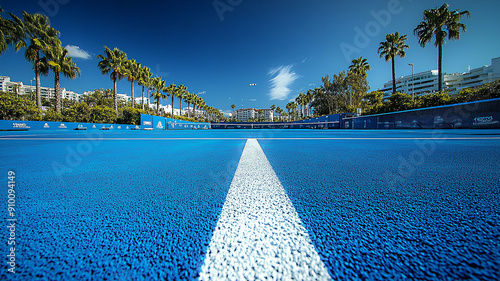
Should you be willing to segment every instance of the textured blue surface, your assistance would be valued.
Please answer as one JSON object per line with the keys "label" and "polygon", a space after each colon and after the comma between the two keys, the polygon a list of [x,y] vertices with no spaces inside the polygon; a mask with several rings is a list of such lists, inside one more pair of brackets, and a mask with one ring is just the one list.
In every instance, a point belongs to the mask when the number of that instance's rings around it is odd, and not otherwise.
{"label": "textured blue surface", "polygon": [[[415,140],[419,138],[445,137],[449,138],[500,137],[500,130],[399,131],[225,130],[210,131],[43,132],[0,132],[0,173],[4,175],[12,168],[17,174],[18,238],[18,275],[6,275],[7,264],[3,262],[0,278],[61,280],[76,279],[134,279],[195,278],[198,274],[220,212],[247,138],[257,138],[334,279],[462,279],[500,279],[500,139]],[[1,230],[0,239],[6,242],[8,232]],[[8,250],[3,246],[0,255],[5,258]],[[15,137],[24,140],[4,140]]]}
{"label": "textured blue surface", "polygon": [[[215,141],[165,141],[103,141],[91,145],[91,152],[81,154],[81,161],[71,160],[67,163],[68,151],[85,152],[85,141],[2,141],[0,145],[1,173],[5,175],[10,168],[17,173],[18,227],[16,231],[18,246],[16,251],[18,263],[17,274],[7,276],[21,281],[36,278],[51,280],[90,279],[101,280],[105,278],[128,280],[143,278],[149,279],[194,278],[198,275],[207,248],[244,146],[244,140],[225,141],[223,145]],[[54,161],[69,168],[60,176],[52,169]],[[0,279],[5,279],[7,272],[7,264],[3,261]],[[8,231],[1,231],[1,242],[7,241]],[[6,247],[2,247],[1,257],[7,257]]]}
{"label": "textured blue surface", "polygon": [[[319,253],[334,279],[376,279],[380,280],[397,279],[467,279],[500,280],[500,140],[492,140],[458,140],[434,141],[434,152],[431,142],[427,142],[428,154],[418,154],[425,152],[416,140],[317,140],[313,141],[291,140],[286,142],[258,140],[297,210]],[[467,133],[484,133],[472,131]],[[455,134],[460,132],[448,131]]]}

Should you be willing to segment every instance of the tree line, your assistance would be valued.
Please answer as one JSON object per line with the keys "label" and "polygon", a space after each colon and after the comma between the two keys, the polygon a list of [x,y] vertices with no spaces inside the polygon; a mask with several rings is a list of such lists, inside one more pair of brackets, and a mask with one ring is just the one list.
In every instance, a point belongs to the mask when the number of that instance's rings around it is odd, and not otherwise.
{"label": "tree line", "polygon": [[[68,51],[62,44],[59,38],[60,32],[51,26],[48,17],[40,14],[30,14],[24,11],[21,18],[9,12],[11,19],[1,17],[3,11],[0,7],[0,55],[10,46],[14,48],[15,52],[25,48],[24,57],[33,64],[36,83],[35,100],[37,109],[42,113],[43,102],[41,95],[40,75],[48,75],[51,70],[54,74],[54,80],[55,100],[53,104],[56,114],[62,114],[61,105],[60,74],[73,79],[82,73],[70,56]],[[111,49],[105,46],[104,54],[96,56],[99,60],[98,67],[104,75],[109,74],[113,84],[113,91],[112,96],[113,104],[109,105],[114,111],[117,120],[121,117],[119,112],[116,81],[126,77],[131,83],[131,102],[130,107],[133,109],[138,108],[144,111],[145,89],[152,92],[147,98],[153,97],[157,103],[156,114],[166,115],[166,112],[160,112],[159,104],[162,98],[172,97],[172,111],[170,115],[173,118],[181,118],[174,115],[174,98],[178,98],[180,113],[182,113],[182,101],[186,102],[188,108],[192,105],[192,110],[187,112],[187,117],[194,117],[195,113],[201,111],[204,116],[211,119],[223,117],[219,110],[210,106],[199,96],[188,91],[186,86],[172,84],[167,87],[162,77],[153,77],[150,68],[143,66],[134,59],[128,59],[126,53],[117,48]],[[142,101],[140,107],[135,104],[135,82],[142,87]],[[1,96],[6,98],[5,94]],[[43,114],[52,114],[43,112]]]}
{"label": "tree line", "polygon": [[[305,93],[299,93],[295,100],[287,104],[286,108],[289,112],[290,120],[294,120],[313,116],[319,116],[344,112],[354,112],[361,107],[363,114],[370,114],[441,105],[481,98],[490,98],[499,96],[488,91],[492,89],[498,89],[498,83],[488,84],[476,89],[464,89],[455,97],[451,97],[447,92],[443,91],[442,54],[442,47],[446,40],[459,40],[461,32],[466,32],[466,25],[459,21],[465,16],[470,17],[470,11],[449,10],[449,4],[443,4],[440,8],[424,10],[423,19],[412,32],[417,36],[420,45],[424,47],[434,39],[434,44],[438,50],[438,89],[437,93],[416,97],[412,97],[405,93],[397,93],[395,61],[396,57],[405,58],[407,49],[411,48],[406,43],[407,35],[400,35],[398,31],[386,35],[385,41],[380,42],[377,52],[381,58],[391,62],[392,72],[392,96],[384,101],[383,93],[379,91],[368,92],[369,88],[367,80],[367,73],[371,68],[366,59],[362,57],[352,60],[351,64],[348,69],[332,76],[328,75],[321,78],[322,86],[310,89]],[[270,109],[276,109],[275,104]],[[310,111],[314,107],[314,114]]]}

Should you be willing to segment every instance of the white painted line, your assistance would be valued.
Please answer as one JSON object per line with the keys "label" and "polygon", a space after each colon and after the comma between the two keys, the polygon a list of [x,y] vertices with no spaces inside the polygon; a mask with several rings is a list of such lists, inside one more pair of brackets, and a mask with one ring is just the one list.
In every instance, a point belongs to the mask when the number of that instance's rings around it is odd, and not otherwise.
{"label": "white painted line", "polygon": [[218,222],[209,246],[200,275],[200,280],[327,280],[331,279],[326,268],[315,249],[290,200],[256,139],[248,139],[232,182]]}

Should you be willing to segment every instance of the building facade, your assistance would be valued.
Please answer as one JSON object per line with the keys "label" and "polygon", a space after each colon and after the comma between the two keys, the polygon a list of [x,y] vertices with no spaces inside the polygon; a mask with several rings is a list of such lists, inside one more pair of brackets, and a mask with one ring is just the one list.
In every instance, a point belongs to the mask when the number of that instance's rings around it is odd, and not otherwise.
{"label": "building facade", "polygon": [[[14,92],[18,94],[30,94],[36,92],[36,86],[29,85],[25,85],[21,82],[12,82],[8,76],[0,76],[0,91],[9,92]],[[79,102],[81,101],[81,95],[75,92],[66,90],[65,88],[60,88],[61,98],[63,99],[67,99]],[[55,89],[48,87],[40,87],[40,94],[42,98],[48,99],[55,98]]]}
{"label": "building facade", "polygon": [[[491,60],[491,65],[477,68],[464,73],[443,74],[443,89],[449,91],[452,95],[457,94],[463,89],[472,87],[476,87],[488,83],[493,82],[500,79],[500,57]],[[404,92],[410,94],[415,94],[415,96],[428,94],[438,91],[438,70],[430,70],[401,77],[396,79],[396,88],[397,92]],[[380,91],[384,92],[384,98],[388,98],[392,93],[392,80],[384,84],[384,87]]]}
{"label": "building facade", "polygon": [[274,112],[270,109],[262,109],[248,108],[246,109],[239,109],[233,112],[232,115],[235,119],[240,121],[247,122],[252,119],[256,119],[269,121],[273,121],[274,117]]}

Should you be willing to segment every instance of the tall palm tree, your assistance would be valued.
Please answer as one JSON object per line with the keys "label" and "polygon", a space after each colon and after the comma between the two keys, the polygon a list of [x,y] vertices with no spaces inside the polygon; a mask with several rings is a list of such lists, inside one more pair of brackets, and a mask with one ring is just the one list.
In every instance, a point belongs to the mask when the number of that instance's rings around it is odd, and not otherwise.
{"label": "tall palm tree", "polygon": [[460,31],[465,32],[466,30],[466,26],[460,22],[461,17],[464,16],[470,17],[470,12],[466,10],[461,12],[457,10],[453,11],[448,10],[449,4],[443,4],[440,8],[425,10],[423,19],[420,23],[414,30],[414,34],[418,36],[419,44],[423,47],[432,40],[433,36],[435,39],[435,45],[438,49],[438,91],[442,92],[442,47],[447,36],[449,40],[458,40],[460,37]]}
{"label": "tall palm tree", "polygon": [[[368,70],[371,70],[371,66],[368,64],[367,59],[362,59],[364,58],[360,57],[357,59],[353,59],[351,64],[349,67],[349,74],[348,72],[349,79],[366,79]],[[349,91],[349,106],[353,106],[352,95],[353,93],[352,86],[348,85]]]}
{"label": "tall palm tree", "polygon": [[196,117],[195,110],[197,105],[199,101],[199,99],[198,95],[197,95],[193,93],[191,99],[191,103],[193,107],[192,110],[192,116],[195,117]]}
{"label": "tall palm tree", "polygon": [[281,120],[281,115],[283,111],[281,111],[283,110],[279,107],[276,108],[276,114],[277,112],[279,116],[278,119],[280,122]]}
{"label": "tall palm tree", "polygon": [[187,112],[189,118],[190,116],[190,111],[189,109],[192,102],[192,100],[193,94],[188,92],[186,92],[185,99],[185,100],[187,104]]}
{"label": "tall palm tree", "polygon": [[141,99],[142,106],[143,111],[144,109],[144,95],[145,87],[146,87],[150,84],[151,80],[152,72],[151,74],[150,68],[149,68],[145,66],[140,69],[140,74],[138,80],[138,84],[142,86],[142,101]]}
{"label": "tall palm tree", "polygon": [[124,76],[127,60],[128,62],[127,56],[124,52],[115,47],[113,51],[106,46],[105,47],[105,55],[98,55],[97,58],[102,60],[97,64],[103,75],[110,73],[110,77],[113,82],[114,90],[113,96],[114,98],[114,108],[117,115],[118,115],[117,89],[117,80],[120,80]]}
{"label": "tall palm tree", "polygon": [[7,42],[14,45],[16,52],[22,48],[26,48],[24,55],[28,61],[33,62],[36,80],[36,93],[38,109],[42,110],[40,77],[41,71],[40,67],[41,59],[40,52],[47,53],[54,46],[56,46],[59,39],[58,37],[60,33],[50,26],[50,22],[48,17],[40,14],[29,14],[23,11],[23,20],[12,14],[11,30]]}
{"label": "tall palm tree", "polygon": [[150,95],[156,100],[157,108],[157,114],[159,114],[159,111],[160,99],[167,97],[162,93],[166,92],[165,81],[161,79],[163,78],[161,77],[154,77],[156,78],[151,78],[151,86],[154,92]]}
{"label": "tall palm tree", "polygon": [[171,84],[166,88],[167,94],[167,96],[171,96],[172,100],[172,108],[171,113],[172,119],[174,116],[174,97],[176,97],[177,91],[177,86],[175,84]]}
{"label": "tall palm tree", "polygon": [[288,112],[288,115],[291,116],[290,113],[290,112],[292,108],[292,103],[294,102],[288,102],[290,103],[286,104],[286,108]]}
{"label": "tall palm tree", "polygon": [[304,117],[303,116],[303,113],[302,108],[303,102],[305,98],[305,94],[301,92],[295,100],[295,101],[299,106],[300,104],[300,118]]}
{"label": "tall palm tree", "polygon": [[308,90],[306,95],[305,102],[305,103],[307,107],[307,115],[308,117],[312,115],[311,112],[311,102],[312,102],[314,98],[313,94],[313,90],[309,89],[311,90]]}
{"label": "tall palm tree", "polygon": [[187,92],[188,94],[187,87],[183,85],[179,85],[177,88],[176,95],[179,99],[180,103],[180,109],[179,116],[182,116],[182,100],[185,99]]}
{"label": "tall palm tree", "polygon": [[362,59],[364,58],[360,57],[357,59],[353,59],[351,64],[349,67],[349,71],[353,73],[358,74],[362,76],[364,76],[366,75],[366,71],[371,70],[371,68],[367,61],[367,59]]}
{"label": "tall palm tree", "polygon": [[140,79],[141,72],[142,68],[141,64],[136,61],[135,59],[131,59],[131,60],[126,61],[124,69],[124,74],[128,79],[129,82],[131,82],[131,105],[133,109],[135,100],[134,96],[134,85],[135,81]]}
{"label": "tall palm tree", "polygon": [[297,115],[296,112],[297,107],[298,109],[298,104],[294,102],[293,101],[291,106],[292,112],[294,115],[295,116]]}
{"label": "tall palm tree", "polygon": [[397,31],[395,33],[387,34],[386,37],[386,41],[380,42],[380,46],[378,50],[381,58],[384,57],[386,61],[391,60],[392,66],[392,76],[393,90],[393,94],[396,94],[395,61],[395,57],[398,56],[402,58],[406,57],[405,49],[408,49],[409,47],[405,42],[407,38],[407,35],[401,35],[401,37]]}
{"label": "tall palm tree", "polygon": [[77,76],[80,76],[81,72],[74,61],[68,55],[68,50],[60,45],[58,46],[54,46],[51,51],[47,53],[47,66],[53,71],[55,75],[54,79],[55,99],[55,107],[57,112],[60,113],[61,112],[60,103],[61,99],[60,86],[60,74],[62,73],[65,77],[73,79]]}

